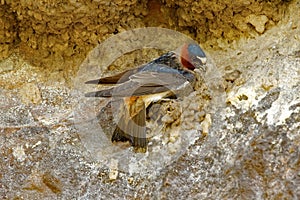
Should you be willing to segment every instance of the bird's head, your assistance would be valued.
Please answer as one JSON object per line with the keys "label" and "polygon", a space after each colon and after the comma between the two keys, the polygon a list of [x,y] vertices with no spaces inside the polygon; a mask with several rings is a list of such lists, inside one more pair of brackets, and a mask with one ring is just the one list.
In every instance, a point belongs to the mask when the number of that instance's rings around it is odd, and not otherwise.
{"label": "bird's head", "polygon": [[206,71],[205,66],[207,58],[203,50],[201,49],[199,45],[194,43],[189,43],[191,44],[184,44],[181,49],[180,56],[181,62],[184,67],[190,70],[199,69]]}

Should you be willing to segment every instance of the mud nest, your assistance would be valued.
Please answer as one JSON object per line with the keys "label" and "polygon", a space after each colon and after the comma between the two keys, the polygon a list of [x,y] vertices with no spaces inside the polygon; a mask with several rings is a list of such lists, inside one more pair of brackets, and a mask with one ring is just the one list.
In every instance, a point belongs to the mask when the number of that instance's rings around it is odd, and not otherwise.
{"label": "mud nest", "polygon": [[249,37],[263,33],[280,21],[289,1],[271,0],[267,1],[261,0],[217,1],[198,1],[186,0],[182,1],[168,0],[116,0],[112,1],[96,0],[86,2],[71,0],[52,0],[34,1],[30,0],[20,1],[2,0],[0,4],[0,58],[7,58],[15,49],[33,64],[40,66],[57,66],[63,64],[78,65],[76,59],[82,60],[88,51],[100,42],[112,35],[130,29],[151,26],[170,28],[185,33],[203,45],[215,48],[221,48],[242,37]]}

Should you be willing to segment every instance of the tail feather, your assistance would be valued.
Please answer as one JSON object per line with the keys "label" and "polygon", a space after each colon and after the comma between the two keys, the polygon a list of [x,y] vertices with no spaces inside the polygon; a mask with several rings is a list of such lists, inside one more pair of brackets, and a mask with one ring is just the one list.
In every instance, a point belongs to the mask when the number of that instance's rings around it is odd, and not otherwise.
{"label": "tail feather", "polygon": [[121,77],[106,77],[102,78],[94,80],[86,81],[85,84],[114,84],[118,83],[118,82],[120,78]]}
{"label": "tail feather", "polygon": [[145,148],[146,146],[146,121],[145,123],[146,117],[146,111],[144,103],[141,111],[130,119],[129,123],[128,124],[128,130],[132,135],[132,145],[136,147],[138,147]]}
{"label": "tail feather", "polygon": [[133,113],[127,113],[121,116],[121,117],[116,128],[113,133],[112,138],[111,137],[112,142],[115,142],[122,141],[120,142],[129,141],[132,146],[138,151],[141,152],[145,152],[147,147],[146,129],[145,124],[146,126],[146,109],[144,104],[143,103],[143,108],[138,113],[133,116],[130,115]]}
{"label": "tail feather", "polygon": [[99,84],[99,79],[95,80],[86,81],[85,84]]}
{"label": "tail feather", "polygon": [[101,90],[102,91],[90,92],[85,94],[85,97],[112,97],[112,90],[114,89],[110,88],[109,89]]}
{"label": "tail feather", "polygon": [[115,75],[101,78],[100,79],[92,80],[85,82],[85,84],[113,84],[122,83],[128,80],[129,80],[129,76],[136,72],[137,70],[135,69],[133,70],[128,70]]}

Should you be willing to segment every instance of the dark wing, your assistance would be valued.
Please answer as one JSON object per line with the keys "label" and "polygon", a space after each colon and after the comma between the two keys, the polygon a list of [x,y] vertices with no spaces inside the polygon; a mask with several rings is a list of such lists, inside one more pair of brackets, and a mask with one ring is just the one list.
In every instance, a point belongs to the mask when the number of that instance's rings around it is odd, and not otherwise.
{"label": "dark wing", "polygon": [[[144,71],[154,71],[159,72],[157,71],[164,72],[164,70],[170,71],[169,70],[169,69],[165,67],[171,67],[174,69],[181,69],[182,66],[180,65],[177,54],[174,52],[169,52],[164,54],[158,58],[152,61],[137,68],[132,69],[119,73],[115,75],[98,79],[85,82],[87,84],[118,84],[123,83],[129,80],[131,76],[139,72]],[[164,67],[159,67],[159,66],[163,66]]]}
{"label": "dark wing", "polygon": [[140,68],[135,68],[137,69],[133,69],[127,70],[118,74],[111,76],[98,79],[85,82],[85,84],[111,84],[122,83],[129,80],[129,77],[133,74],[137,73],[139,69]]}
{"label": "dark wing", "polygon": [[136,73],[129,76],[129,80],[112,88],[95,92],[87,93],[86,96],[89,97],[112,97],[110,96],[118,97],[139,96],[159,93],[171,90],[172,91],[176,90],[179,87],[195,79],[194,75],[190,72],[186,71],[181,71],[168,67],[164,65],[156,65],[156,69],[158,68],[162,69],[158,71],[141,71]]}

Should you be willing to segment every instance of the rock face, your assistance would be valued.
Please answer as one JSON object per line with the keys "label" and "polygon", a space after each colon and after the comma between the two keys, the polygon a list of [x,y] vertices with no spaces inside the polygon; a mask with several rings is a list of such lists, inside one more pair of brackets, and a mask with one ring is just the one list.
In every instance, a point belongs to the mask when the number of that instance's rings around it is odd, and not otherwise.
{"label": "rock face", "polygon": [[[69,199],[73,198],[88,199],[142,199],[297,199],[300,195],[299,187],[300,177],[299,153],[300,133],[300,31],[299,1],[241,1],[229,2],[205,1],[201,2],[189,1],[154,0],[144,1],[92,1],[84,3],[75,1],[7,1],[1,1],[0,10],[0,46],[1,56],[6,58],[0,64],[0,199]],[[153,25],[177,29],[203,43],[210,59],[221,73],[219,80],[224,86],[225,98],[214,102],[217,108],[211,113],[206,112],[204,104],[194,103],[200,99],[208,103],[215,93],[205,94],[205,88],[199,87],[197,91],[184,99],[184,110],[180,113],[176,108],[178,102],[164,103],[155,105],[148,111],[151,113],[149,127],[159,131],[151,120],[167,112],[168,116],[173,116],[171,111],[176,109],[176,116],[181,116],[184,124],[190,128],[186,131],[173,122],[178,120],[163,118],[169,125],[164,130],[172,140],[160,142],[154,140],[153,147],[146,155],[134,153],[125,145],[121,146],[117,157],[110,158],[112,151],[91,153],[82,142],[87,140],[80,135],[84,128],[88,131],[92,124],[99,123],[99,119],[110,125],[108,113],[102,115],[93,121],[86,122],[78,130],[78,124],[74,126],[74,108],[77,92],[71,84],[76,75],[76,70],[87,52],[99,41],[103,41],[111,35],[129,29]],[[142,58],[146,60],[158,55],[157,52],[143,51],[129,54],[113,63],[108,70],[113,70],[138,64]],[[183,132],[187,136],[181,140],[194,138],[184,150],[176,156],[169,156],[176,151],[176,146],[172,147],[172,153],[159,155],[152,152],[167,152],[162,148],[178,140]],[[208,77],[205,81],[208,88],[215,82]],[[106,154],[102,159],[95,159],[96,154]],[[149,164],[154,163],[155,169],[148,169]],[[113,150],[118,147],[112,145],[108,150]],[[99,102],[91,102],[97,108]]]}
{"label": "rock face", "polygon": [[248,0],[244,1],[197,1],[149,0],[122,0],[109,1],[103,0],[94,0],[89,2],[81,1],[52,0],[38,1],[17,1],[3,0],[0,5],[0,57],[7,57],[16,47],[28,61],[37,65],[52,66],[62,65],[66,63],[70,65],[76,57],[83,58],[87,52],[101,41],[113,34],[140,27],[159,26],[180,31],[192,37],[200,43],[215,48],[224,47],[241,37],[260,34],[272,27],[281,19],[288,2],[279,0],[265,1]]}

